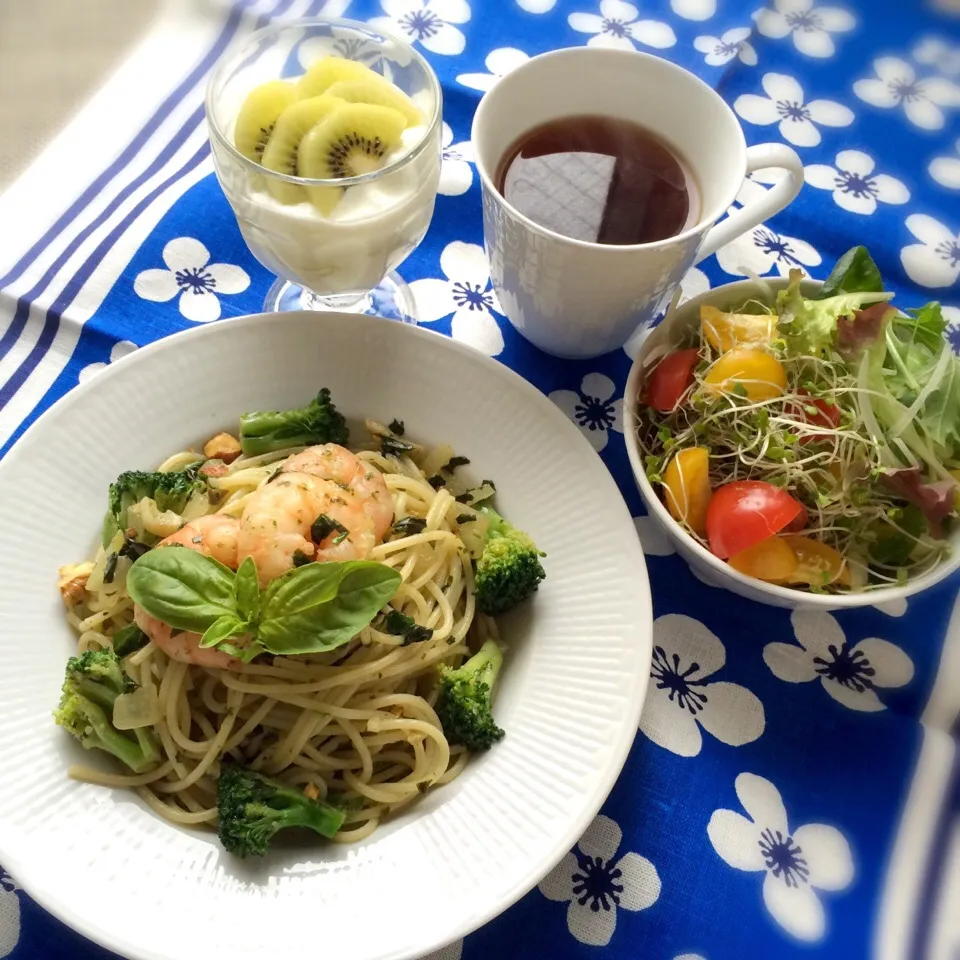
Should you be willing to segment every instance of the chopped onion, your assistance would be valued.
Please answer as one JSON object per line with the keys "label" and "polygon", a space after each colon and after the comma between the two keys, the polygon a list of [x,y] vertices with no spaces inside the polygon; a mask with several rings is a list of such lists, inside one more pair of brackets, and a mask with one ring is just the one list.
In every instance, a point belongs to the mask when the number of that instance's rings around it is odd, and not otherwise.
{"label": "chopped onion", "polygon": [[436,447],[432,448],[419,465],[421,470],[427,478],[433,477],[440,473],[440,471],[456,454],[454,448],[448,443],[440,443]]}
{"label": "chopped onion", "polygon": [[205,515],[210,512],[210,503],[209,498],[206,493],[199,493],[191,497],[180,516],[185,523]]}
{"label": "chopped onion", "polygon": [[160,511],[153,499],[145,497],[129,508],[127,512],[128,523],[137,531],[138,540],[146,531],[158,537],[164,538],[177,532],[183,524],[180,515],[172,511]]}
{"label": "chopped onion", "polygon": [[487,518],[475,509],[463,504],[456,504],[456,516],[469,515],[475,519],[458,524],[457,531],[460,538],[470,555],[472,559],[477,559],[481,556],[485,542],[488,524]]}
{"label": "chopped onion", "polygon": [[107,546],[98,548],[93,568],[87,581],[87,591],[94,594],[104,588],[103,578],[108,557],[119,550],[123,546],[124,538],[122,531],[118,531]]}
{"label": "chopped onion", "polygon": [[130,730],[154,725],[160,721],[161,713],[156,689],[151,682],[130,692],[119,695],[114,703],[113,712],[113,726],[119,730]]}

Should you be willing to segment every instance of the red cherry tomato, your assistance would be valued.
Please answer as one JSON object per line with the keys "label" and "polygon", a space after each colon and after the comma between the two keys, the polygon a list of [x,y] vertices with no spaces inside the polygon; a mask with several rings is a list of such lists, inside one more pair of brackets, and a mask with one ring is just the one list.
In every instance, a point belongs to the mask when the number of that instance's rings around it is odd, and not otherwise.
{"label": "red cherry tomato", "polygon": [[706,529],[711,551],[721,560],[745,550],[783,530],[804,511],[803,505],[784,490],[764,481],[734,481],[718,488],[711,499],[707,510]]}
{"label": "red cherry tomato", "polygon": [[[839,426],[841,413],[838,405],[822,398],[815,398],[803,391],[799,391],[803,399],[803,406],[798,408],[797,416],[808,424],[829,429],[834,429]],[[819,439],[813,436],[805,436],[800,439],[801,445]],[[816,413],[811,414],[806,407],[816,407]]]}
{"label": "red cherry tomato", "polygon": [[647,404],[662,413],[669,413],[674,410],[694,380],[694,370],[699,358],[699,351],[695,348],[673,351],[666,355],[652,371],[647,385],[646,398]]}
{"label": "red cherry tomato", "polygon": [[784,527],[784,531],[790,533],[797,533],[805,529],[808,521],[808,515],[805,507],[800,503],[800,511],[795,518]]}
{"label": "red cherry tomato", "polygon": [[814,425],[831,428],[835,428],[839,425],[841,413],[839,407],[835,404],[821,398],[809,398],[809,404],[817,408],[818,413],[811,415],[809,411],[805,411],[807,421]]}

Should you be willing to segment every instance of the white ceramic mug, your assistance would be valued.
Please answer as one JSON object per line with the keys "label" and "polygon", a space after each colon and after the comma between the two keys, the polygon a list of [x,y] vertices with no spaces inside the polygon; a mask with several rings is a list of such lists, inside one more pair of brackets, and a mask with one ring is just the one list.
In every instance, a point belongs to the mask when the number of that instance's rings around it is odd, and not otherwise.
{"label": "white ceramic mug", "polygon": [[[788,205],[803,187],[803,166],[796,152],[780,143],[747,147],[737,117],[719,95],[699,78],[664,59],[637,52],[581,47],[559,50],[533,58],[501,79],[482,99],[473,121],[472,140],[482,186],[484,234],[493,283],[507,318],[524,337],[547,353],[568,358],[591,358],[622,346],[639,326],[648,323],[691,266]],[[663,139],[692,171],[700,195],[700,220],[679,234],[661,241],[634,245],[608,245],[571,239],[534,223],[505,200],[494,183],[500,161],[521,135],[550,120],[577,115],[604,115],[636,122]],[[766,167],[784,168],[788,175],[762,196],[716,224],[733,204],[747,172]]]}

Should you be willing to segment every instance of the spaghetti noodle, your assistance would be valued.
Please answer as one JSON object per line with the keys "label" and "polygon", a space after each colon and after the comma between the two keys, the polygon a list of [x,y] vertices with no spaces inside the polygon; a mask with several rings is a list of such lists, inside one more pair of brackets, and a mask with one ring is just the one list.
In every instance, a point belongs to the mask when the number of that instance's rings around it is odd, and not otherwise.
{"label": "spaghetti noodle", "polygon": [[[216,824],[217,779],[221,760],[229,759],[300,789],[317,799],[333,798],[348,811],[337,841],[353,841],[370,835],[384,817],[414,801],[425,788],[449,782],[465,768],[468,751],[449,744],[434,708],[437,667],[460,665],[477,645],[498,635],[494,620],[476,611],[473,564],[482,543],[486,521],[480,511],[456,499],[450,489],[432,484],[430,471],[451,460],[447,447],[392,456],[368,449],[355,454],[367,468],[380,472],[393,500],[394,528],[366,557],[396,569],[403,578],[391,605],[432,632],[429,639],[405,645],[405,637],[383,632],[377,619],[345,645],[325,653],[291,656],[263,655],[234,669],[212,669],[172,659],[152,642],[124,658],[124,670],[147,694],[155,712],[151,726],[160,746],[161,759],[151,771],[134,774],[106,773],[85,766],[69,769],[74,778],[103,785],[132,788],[160,815],[177,824]],[[133,622],[134,604],[124,585],[131,562],[114,558],[113,577],[103,576],[111,549],[101,547],[91,562],[61,571],[68,620],[78,635],[78,652],[112,648],[114,635]],[[213,512],[239,518],[248,502],[275,475],[281,462],[305,448],[295,447],[255,457],[240,457],[209,481],[209,493],[192,500],[180,519],[184,522]],[[160,465],[160,472],[179,471],[199,460],[197,453],[183,450]],[[64,588],[87,579],[80,591]]]}

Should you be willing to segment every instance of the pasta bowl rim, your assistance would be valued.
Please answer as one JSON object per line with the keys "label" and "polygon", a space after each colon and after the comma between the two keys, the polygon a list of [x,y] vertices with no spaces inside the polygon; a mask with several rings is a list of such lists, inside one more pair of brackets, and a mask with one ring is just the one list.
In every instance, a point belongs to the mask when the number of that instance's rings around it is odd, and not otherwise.
{"label": "pasta bowl rim", "polygon": [[[685,532],[672,517],[646,475],[635,429],[638,415],[638,396],[644,380],[645,349],[650,338],[659,327],[654,327],[640,345],[630,369],[625,389],[625,442],[633,476],[649,515],[686,560],[705,574],[705,582],[768,605],[791,609],[819,609],[825,611],[856,608],[901,601],[936,586],[960,568],[960,527],[950,535],[952,552],[931,570],[900,585],[851,592],[844,594],[817,594],[752,578],[734,569]],[[731,307],[744,302],[762,288],[755,280],[743,279],[718,286],[681,303],[677,308],[673,322],[677,328],[691,329],[699,325],[699,308],[704,305]],[[775,292],[788,287],[788,277],[760,278]],[[806,277],[801,285],[804,292],[813,292],[822,285],[822,281]]]}
{"label": "pasta bowl rim", "polygon": [[[6,709],[0,719],[0,757],[10,773],[0,781],[0,861],[38,904],[96,943],[136,960],[201,960],[229,946],[238,960],[295,955],[322,918],[329,943],[360,960],[409,960],[437,950],[489,921],[530,891],[579,840],[612,789],[634,742],[649,679],[653,615],[644,559],[625,503],[604,465],[573,423],[534,385],[487,355],[432,331],[361,315],[300,311],[233,318],[167,336],[108,366],[52,406],[24,434],[0,464],[0,563],[9,576],[0,611],[20,618],[5,634],[9,666]],[[147,454],[157,457],[248,409],[281,408],[324,384],[342,392],[341,410],[349,419],[376,414],[400,397],[410,409],[408,427],[436,443],[447,438],[511,480],[499,492],[523,510],[514,519],[546,533],[547,571],[538,614],[505,673],[500,718],[508,736],[457,780],[421,800],[414,815],[381,834],[346,847],[300,846],[254,865],[230,859],[211,839],[160,821],[135,795],[67,780],[66,765],[84,754],[51,720],[69,644],[55,585],[59,555],[48,551],[71,528],[43,523],[50,510],[72,505],[72,515],[102,502],[103,482]],[[586,495],[596,535],[571,537],[569,523],[547,531],[546,520]],[[82,513],[82,535],[67,535],[69,553],[93,544],[98,516]],[[210,916],[253,909],[259,923],[209,924]],[[37,484],[37,469],[60,461],[72,457],[71,471]],[[570,695],[587,711],[567,737]],[[144,920],[161,900],[170,913],[161,929]],[[369,903],[378,903],[379,922],[355,924],[360,903],[367,917]],[[50,533],[24,555],[25,532]],[[438,405],[438,383],[461,395]],[[595,621],[587,649],[579,616]],[[218,371],[203,383],[210,366],[228,367],[230,380]],[[437,910],[413,909],[429,894]],[[584,558],[598,558],[599,570],[581,569]],[[99,882],[111,896],[90,899]],[[420,364],[412,385],[407,371]],[[491,429],[493,414],[506,425]],[[502,797],[504,776],[513,788]]]}

